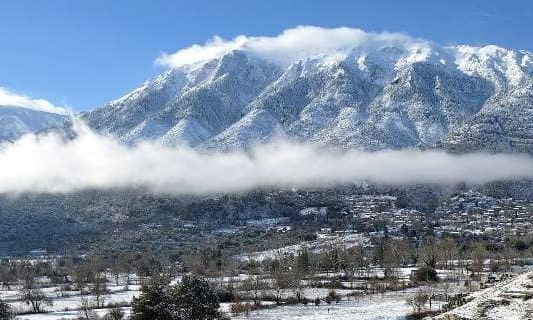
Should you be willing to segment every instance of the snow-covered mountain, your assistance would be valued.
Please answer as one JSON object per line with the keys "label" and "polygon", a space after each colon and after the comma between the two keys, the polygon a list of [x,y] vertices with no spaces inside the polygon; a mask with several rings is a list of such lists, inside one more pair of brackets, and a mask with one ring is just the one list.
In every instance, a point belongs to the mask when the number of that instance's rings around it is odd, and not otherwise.
{"label": "snow-covered mountain", "polygon": [[129,144],[145,140],[156,141],[171,145],[188,145],[199,148],[229,150],[264,141],[280,136],[327,145],[362,148],[367,150],[435,147],[463,151],[483,150],[533,152],[533,53],[492,46],[481,47],[463,46],[443,47],[421,40],[404,43],[392,41],[370,46],[355,45],[288,61],[281,62],[243,47],[229,50],[209,59],[174,67],[122,97],[81,116],[95,131],[115,136]]}
{"label": "snow-covered mountain", "polygon": [[0,106],[0,142],[13,141],[28,133],[37,133],[62,124],[65,119],[64,115],[31,109],[22,107],[10,106]]}

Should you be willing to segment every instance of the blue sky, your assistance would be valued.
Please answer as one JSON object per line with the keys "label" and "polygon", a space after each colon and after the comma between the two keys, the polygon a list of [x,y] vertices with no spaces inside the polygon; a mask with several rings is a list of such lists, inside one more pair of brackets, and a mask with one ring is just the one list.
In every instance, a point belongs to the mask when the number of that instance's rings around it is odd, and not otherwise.
{"label": "blue sky", "polygon": [[325,27],[349,26],[377,32],[384,31],[403,32],[443,44],[456,44],[461,43],[478,45],[491,44],[533,51],[533,0],[479,0],[401,1],[397,0],[349,1],[274,0],[266,1],[223,0],[217,1],[198,0],[192,1],[148,0],[57,0],[45,1],[23,0],[2,0],[0,4],[0,86],[29,96],[46,98],[58,105],[68,105],[79,111],[97,106],[121,95],[135,87],[143,81],[162,71],[154,62],[161,52],[173,52],[196,43],[202,43],[216,35],[229,39],[239,35],[273,36],[288,28],[300,25],[313,25]]}

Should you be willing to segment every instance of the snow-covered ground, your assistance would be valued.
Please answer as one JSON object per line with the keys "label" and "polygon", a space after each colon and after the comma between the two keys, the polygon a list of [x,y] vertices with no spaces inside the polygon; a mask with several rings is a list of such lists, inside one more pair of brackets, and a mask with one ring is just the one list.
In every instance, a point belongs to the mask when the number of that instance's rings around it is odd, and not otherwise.
{"label": "snow-covered ground", "polygon": [[348,248],[358,245],[363,245],[367,244],[368,240],[364,235],[356,233],[346,233],[348,234],[334,235],[323,235],[319,237],[319,239],[312,241],[305,241],[298,244],[288,246],[280,248],[239,255],[236,257],[244,261],[255,261],[260,262],[267,259],[274,259],[282,255],[296,255],[304,246],[311,251],[317,253],[336,245]]}
{"label": "snow-covered ground", "polygon": [[509,280],[497,284],[490,288],[472,293],[468,298],[473,300],[463,305],[434,318],[439,320],[458,319],[485,319],[489,320],[493,319],[518,320],[533,319],[533,272],[527,272]]}
{"label": "snow-covered ground", "polygon": [[[83,298],[88,299],[88,301],[94,303],[94,296],[90,295],[81,295],[79,291],[72,291],[66,292],[68,296],[61,297],[57,287],[50,287],[42,289],[51,297],[53,297],[53,304],[50,306],[47,305],[43,307],[48,313],[22,315],[17,317],[17,319],[27,319],[31,320],[38,319],[52,320],[65,319],[74,319],[78,317]],[[140,295],[140,285],[129,285],[126,289],[123,285],[115,286],[108,286],[109,293],[102,296],[101,301],[106,306],[109,304],[117,304],[121,305],[130,304],[134,296],[137,297]],[[0,297],[4,298],[17,312],[25,311],[29,310],[29,306],[17,299],[17,291],[13,290],[0,291]],[[110,310],[107,308],[93,310],[100,316],[105,314]],[[127,315],[129,313],[130,307],[124,307],[123,309]]]}
{"label": "snow-covered ground", "polygon": [[[334,291],[343,298],[340,303],[326,304],[324,299],[332,289],[313,287],[313,283],[305,283],[304,289],[285,289],[278,292],[271,289],[265,289],[254,292],[239,291],[240,295],[250,300],[256,295],[262,300],[268,300],[279,295],[282,299],[296,297],[296,290],[303,297],[309,298],[309,304],[287,305],[275,306],[273,301],[261,301],[269,308],[254,311],[247,315],[232,315],[237,319],[262,319],[266,320],[285,319],[310,320],[319,319],[348,319],[375,320],[403,319],[414,310],[406,302],[407,298],[413,296],[417,291],[428,292],[454,294],[476,290],[475,286],[464,287],[461,281],[452,281],[439,286],[411,288],[401,291],[378,294],[365,294],[359,290],[347,289],[338,289]],[[533,272],[522,270],[522,274],[513,279],[498,283],[494,287],[470,293],[468,297],[468,303],[437,318],[441,320],[449,320],[446,316],[459,316],[463,319],[504,319],[508,320],[525,319],[533,313]],[[44,307],[47,313],[22,315],[16,319],[41,320],[75,319],[79,317],[83,298],[94,303],[94,296],[84,295],[77,291],[62,291],[55,285],[41,289],[53,298],[53,305]],[[92,310],[101,316],[109,312],[109,304],[119,304],[127,315],[131,312],[130,304],[134,296],[140,296],[140,285],[124,286],[125,282],[121,281],[122,285],[107,285],[109,293],[102,297],[104,308]],[[18,286],[12,286],[11,290],[0,290],[0,297],[13,306],[17,312],[28,311],[30,307],[18,299]],[[210,280],[220,283],[232,282],[237,284],[249,278],[245,273],[236,276],[216,278]],[[400,277],[408,277],[414,268],[406,267],[397,270]],[[450,271],[438,270],[442,279],[455,277]],[[442,302],[437,297],[433,302],[432,310],[440,310]],[[223,303],[220,310],[229,314],[231,303]],[[341,274],[316,274],[325,278],[343,276]],[[372,274],[378,275],[383,272],[378,268],[372,268]],[[321,304],[317,307],[313,303],[315,298],[321,298]],[[263,281],[271,280],[264,277]],[[348,288],[350,283],[344,283]],[[69,296],[61,296],[62,293]]]}
{"label": "snow-covered ground", "polygon": [[370,295],[357,299],[352,298],[348,300],[344,300],[337,304],[333,303],[330,305],[323,303],[317,307],[311,303],[307,305],[291,305],[253,311],[248,315],[241,315],[234,318],[236,319],[265,320],[280,320],[284,319],[307,320],[351,320],[355,319],[360,320],[401,320],[413,310],[406,304],[405,299],[409,293],[403,292],[395,292],[393,293]]}
{"label": "snow-covered ground", "polygon": [[[59,311],[41,314],[32,314],[20,316],[17,317],[18,320],[58,320],[77,319],[80,315],[79,311],[72,310],[74,311]],[[110,309],[105,308],[103,309],[99,309],[93,310],[97,315],[101,317],[108,313]],[[124,311],[125,316],[129,316],[131,312],[131,308],[129,307],[120,308]]]}

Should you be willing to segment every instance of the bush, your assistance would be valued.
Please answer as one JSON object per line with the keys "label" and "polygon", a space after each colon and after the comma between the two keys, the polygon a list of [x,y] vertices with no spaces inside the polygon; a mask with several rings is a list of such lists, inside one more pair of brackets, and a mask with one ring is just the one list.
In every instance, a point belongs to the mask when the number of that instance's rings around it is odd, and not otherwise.
{"label": "bush", "polygon": [[65,284],[60,287],[60,291],[66,292],[69,291],[73,291],[73,289],[71,285],[69,284]]}
{"label": "bush", "polygon": [[423,266],[416,270],[415,270],[411,276],[411,280],[415,283],[426,282],[437,282],[439,281],[437,273],[435,269],[427,266]]}
{"label": "bush", "polygon": [[299,304],[301,302],[301,298],[298,298],[293,296],[289,296],[282,300],[283,303],[288,305],[292,305]]}
{"label": "bush", "polygon": [[342,288],[342,284],[340,280],[338,279],[334,279],[325,285],[327,288],[338,289]]}
{"label": "bush", "polygon": [[331,290],[328,294],[328,298],[329,296],[331,300],[337,302],[335,303],[339,303],[341,301],[341,297],[335,290]]}
{"label": "bush", "polygon": [[14,315],[11,307],[9,304],[1,300],[0,301],[0,320],[9,320],[14,319]]}
{"label": "bush", "polygon": [[413,309],[414,315],[420,315],[425,307],[426,304],[429,299],[428,295],[420,291],[415,294],[414,295],[407,298],[406,303],[412,307]]}
{"label": "bush", "polygon": [[104,318],[106,320],[120,320],[124,319],[125,314],[124,312],[121,308],[117,307],[113,308],[104,316]]}
{"label": "bush", "polygon": [[335,290],[331,290],[326,297],[325,300],[327,304],[331,304],[334,300],[337,303],[339,303],[341,299],[341,296],[336,293]]}
{"label": "bush", "polygon": [[218,298],[219,302],[233,302],[235,301],[235,297],[234,293],[230,290],[226,288],[217,288],[216,290],[216,294]]}
{"label": "bush", "polygon": [[239,314],[243,313],[247,315],[248,315],[251,310],[253,310],[253,306],[251,303],[247,302],[243,303],[239,302],[237,302],[230,305],[230,309],[231,313],[235,314]]}

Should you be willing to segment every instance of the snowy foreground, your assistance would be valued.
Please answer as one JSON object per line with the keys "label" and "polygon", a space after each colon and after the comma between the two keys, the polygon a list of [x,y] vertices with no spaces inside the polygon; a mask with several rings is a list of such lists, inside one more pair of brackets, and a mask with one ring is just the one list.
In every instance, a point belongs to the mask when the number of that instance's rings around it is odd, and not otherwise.
{"label": "snowy foreground", "polygon": [[[57,311],[48,313],[34,314],[19,316],[15,319],[26,320],[63,320],[78,319],[80,315],[79,311],[73,310],[71,311]],[[108,313],[110,309],[95,309],[94,311],[97,315],[101,317]],[[124,311],[125,316],[129,316],[131,312],[131,307],[120,308]]]}
{"label": "snowy foreground", "polygon": [[489,320],[494,319],[503,319],[507,320],[524,319],[533,319],[533,272],[528,272],[507,281],[498,284],[493,287],[473,293],[468,297],[471,301],[462,306],[433,318],[437,320],[464,320],[485,319]]}
{"label": "snowy foreground", "polygon": [[[80,310],[82,298],[91,298],[90,296],[82,295],[75,292],[71,292],[72,296],[58,297],[54,298],[52,306],[46,306],[47,313],[20,315],[16,319],[33,320],[41,319],[46,320],[73,319],[77,319],[80,315]],[[130,304],[134,296],[137,297],[141,294],[140,289],[140,285],[129,285],[125,291],[124,286],[109,286],[110,293],[102,296],[102,300],[107,304],[112,303],[122,305]],[[2,294],[3,298],[9,301],[12,307],[16,310],[23,310],[28,308],[23,301],[13,301],[16,297],[16,291],[9,292],[5,290]],[[97,315],[102,316],[109,312],[109,308],[92,309]],[[56,287],[50,287],[42,290],[50,294],[54,294]],[[130,315],[131,307],[124,307],[122,309],[126,315]]]}
{"label": "snowy foreground", "polygon": [[386,294],[377,294],[354,300],[344,300],[337,304],[334,303],[330,305],[322,304],[318,307],[312,304],[306,306],[298,305],[291,305],[268,309],[264,309],[251,312],[248,316],[242,315],[234,318],[238,319],[267,320],[295,319],[296,320],[314,320],[318,319],[325,320],[396,320],[405,319],[405,316],[412,311],[409,306],[405,303],[406,293],[388,293]]}
{"label": "snowy foreground", "polygon": [[[231,314],[231,303],[221,303],[221,311],[235,319],[270,320],[292,319],[299,320],[331,319],[340,320],[403,320],[414,311],[405,301],[416,293],[428,289],[424,287],[410,288],[400,291],[362,295],[358,289],[348,289],[350,282],[343,283],[345,289],[334,290],[342,298],[339,303],[326,304],[324,299],[331,290],[326,288],[306,287],[302,289],[301,294],[310,299],[309,304],[285,304],[277,307],[273,301],[262,300],[261,303],[265,308],[238,315]],[[470,293],[465,297],[466,303],[459,307],[434,318],[436,320],[458,320],[501,319],[509,320],[522,319],[533,319],[533,271],[529,271],[510,279],[495,284],[490,288]],[[40,319],[48,320],[75,319],[79,318],[82,299],[92,298],[77,291],[69,291],[63,296],[58,286],[49,286],[41,289],[52,297],[54,302],[52,306],[46,306],[47,313],[19,315],[17,319],[35,320]],[[109,292],[102,297],[106,307],[92,310],[101,317],[110,311],[109,304],[121,306],[126,316],[130,315],[132,298],[140,295],[140,285],[108,285]],[[28,310],[28,306],[18,299],[18,287],[14,286],[9,290],[0,290],[0,298],[8,302],[17,311]],[[236,284],[247,279],[248,275],[243,274],[235,277],[224,277],[212,280],[222,283],[229,282]],[[447,289],[448,294],[466,292],[476,288],[457,287],[453,285]],[[277,293],[282,299],[294,296],[294,289],[284,289]],[[433,302],[433,310],[441,310],[444,302],[436,298]],[[401,279],[411,273],[412,268],[403,268],[398,271]],[[260,297],[274,295],[273,289],[264,289],[259,292]],[[317,306],[312,302],[315,297],[321,298],[321,303]],[[446,272],[442,270],[438,273],[441,279],[447,278]],[[374,276],[381,276],[376,268]],[[246,292],[241,292],[242,297],[246,297]],[[433,287],[436,292],[441,289]]]}
{"label": "snowy foreground", "polygon": [[[323,319],[337,319],[341,320],[345,319],[376,320],[397,320],[404,319],[405,315],[412,311],[409,306],[405,303],[405,298],[410,293],[404,292],[395,292],[383,294],[373,294],[357,299],[352,298],[348,299],[345,297],[339,304],[333,303],[330,305],[323,303],[318,307],[311,303],[307,306],[299,305],[291,305],[268,308],[250,312],[249,316],[243,315],[231,317],[237,319],[267,320],[288,319],[306,320]],[[77,319],[80,311],[74,310],[67,311],[61,310],[67,307],[75,308],[79,307],[79,299],[71,299],[62,300],[60,304],[52,308],[54,311],[44,314],[37,314],[21,315],[16,319],[33,320],[46,320]],[[109,309],[96,309],[96,313],[101,316],[107,313]],[[221,309],[229,313],[229,304],[221,304]],[[131,307],[124,307],[125,314],[129,315],[131,311]],[[119,296],[115,299],[110,300],[119,300]]]}

